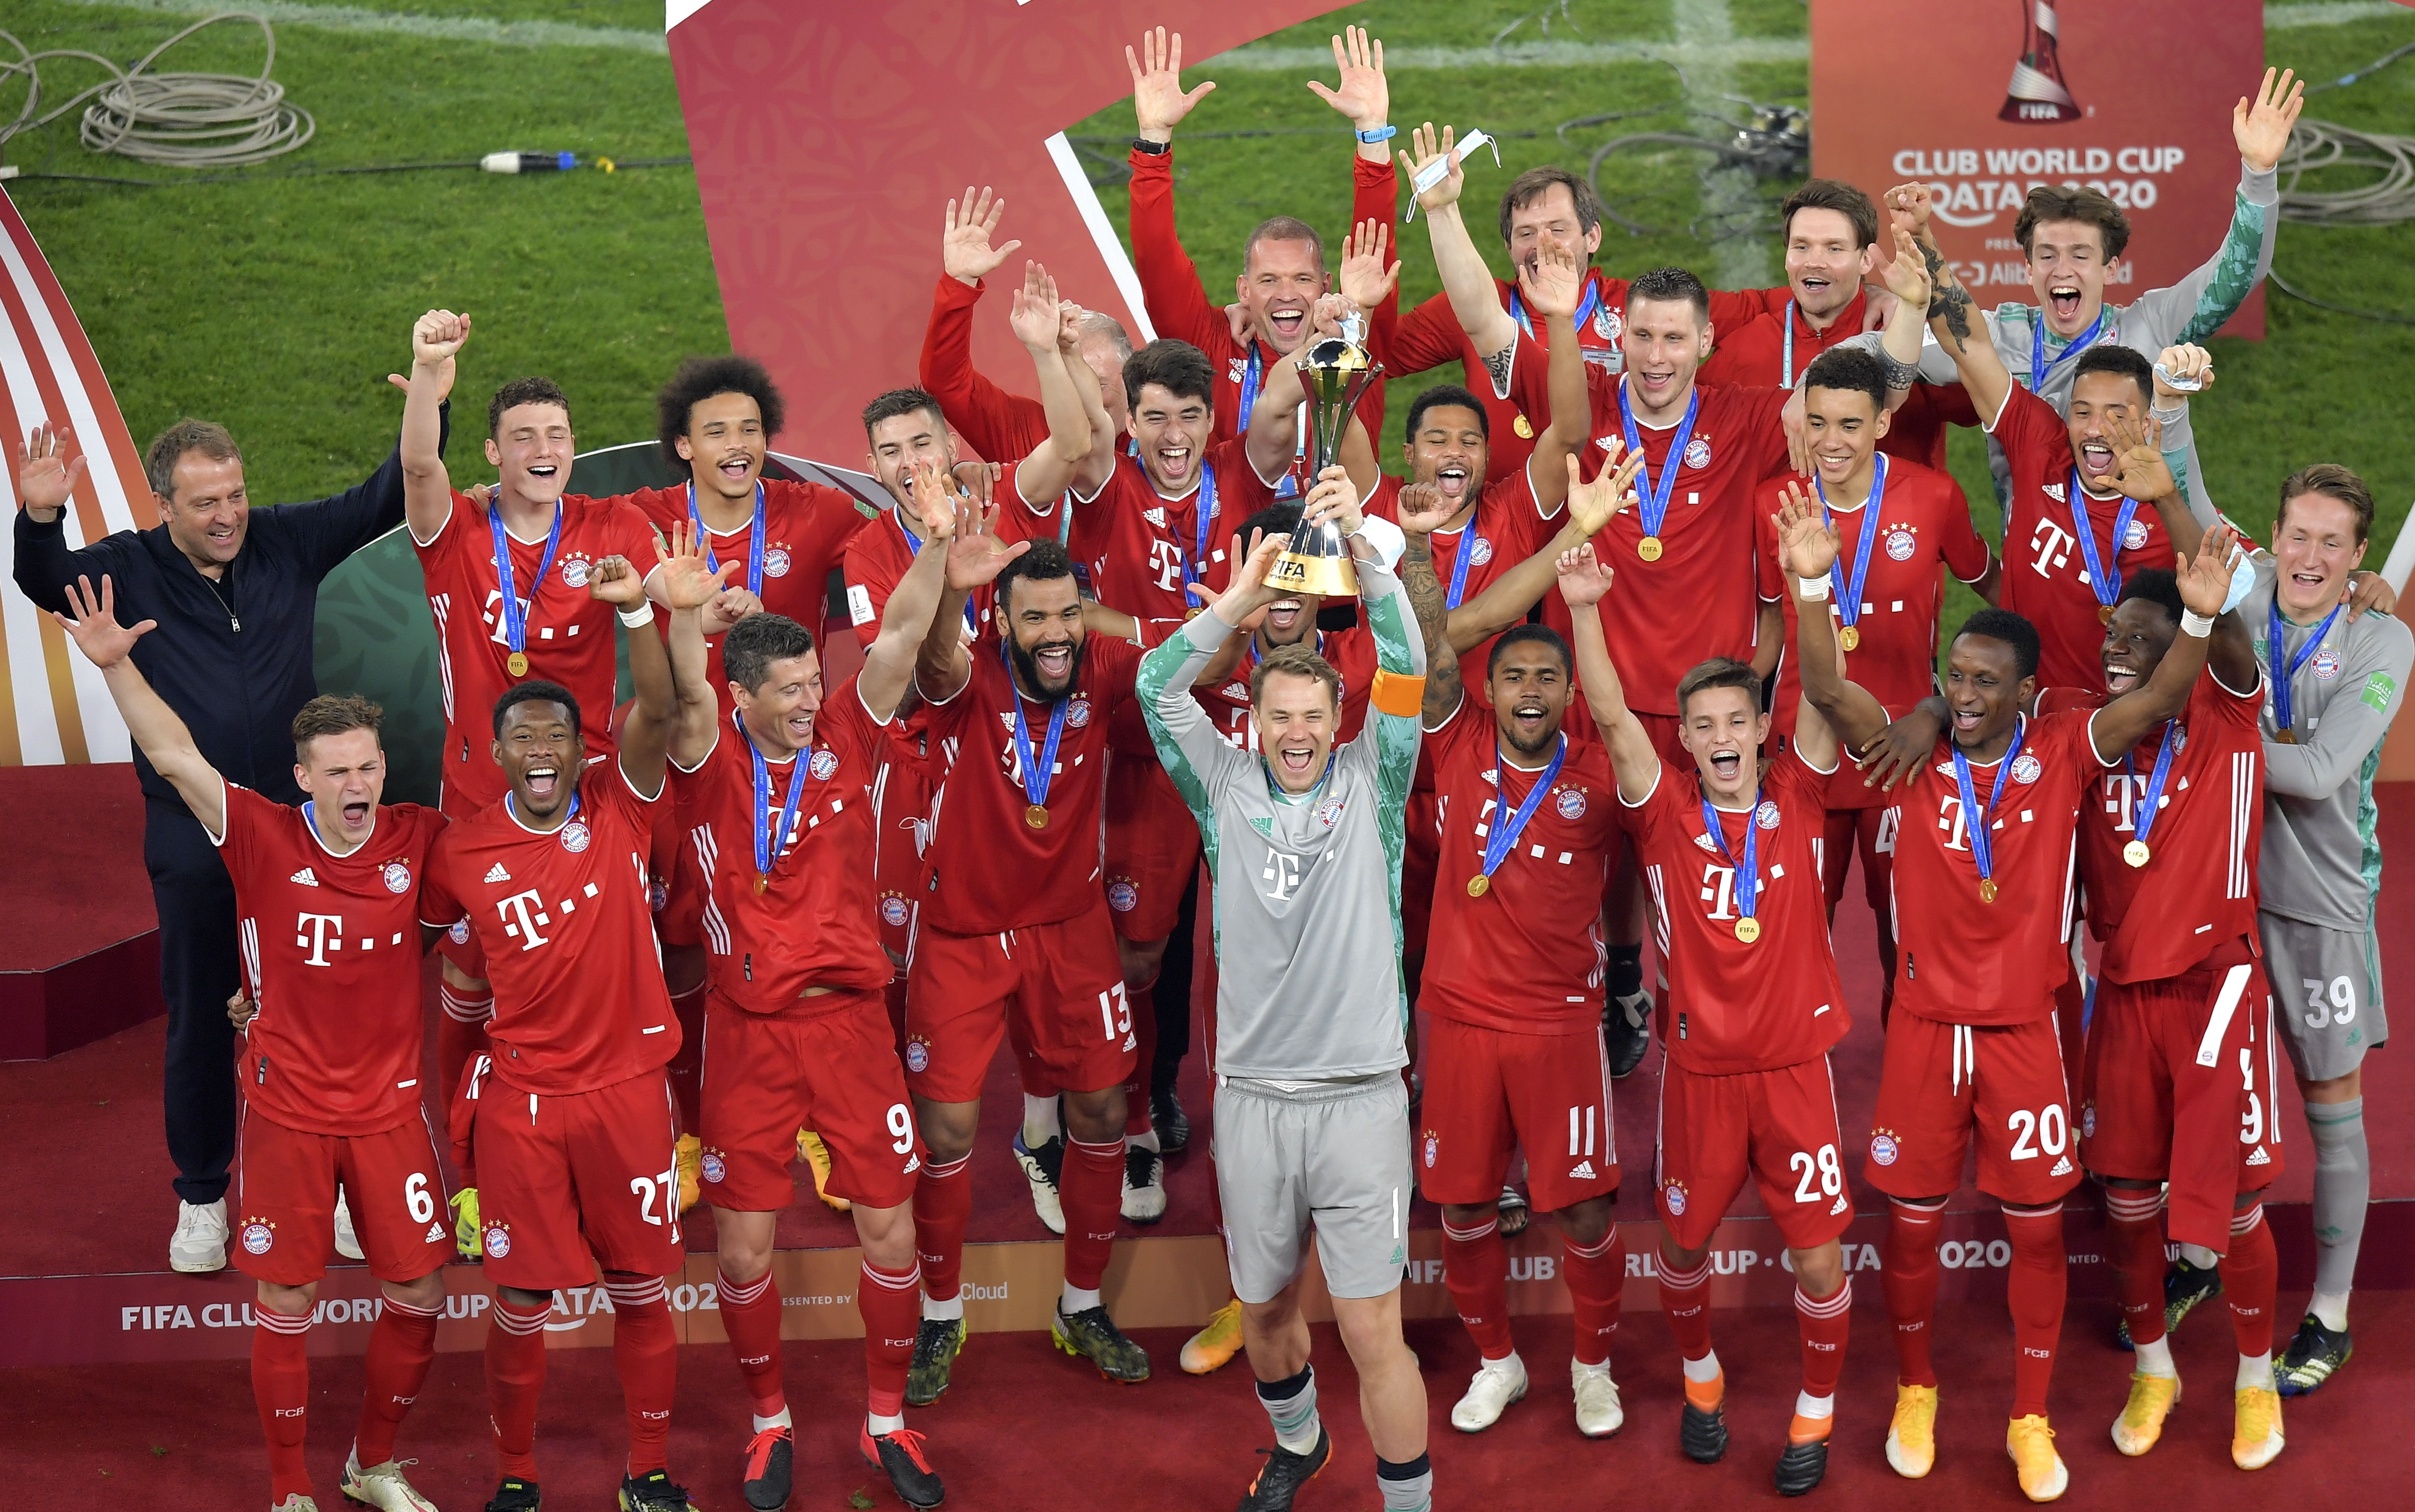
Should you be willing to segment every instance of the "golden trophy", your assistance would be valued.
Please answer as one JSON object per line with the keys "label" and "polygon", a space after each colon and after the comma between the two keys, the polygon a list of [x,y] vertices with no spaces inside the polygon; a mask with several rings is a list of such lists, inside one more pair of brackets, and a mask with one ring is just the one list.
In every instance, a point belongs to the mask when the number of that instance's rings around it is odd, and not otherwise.
{"label": "golden trophy", "polygon": [[[1353,316],[1344,324],[1344,335],[1319,339],[1312,347],[1299,371],[1307,396],[1312,469],[1304,484],[1312,489],[1316,476],[1336,461],[1358,402],[1381,371],[1358,339],[1359,318]],[[1289,548],[1278,557],[1268,574],[1268,586],[1283,591],[1312,593],[1327,597],[1357,597],[1359,591],[1349,543],[1334,521],[1295,531]]]}

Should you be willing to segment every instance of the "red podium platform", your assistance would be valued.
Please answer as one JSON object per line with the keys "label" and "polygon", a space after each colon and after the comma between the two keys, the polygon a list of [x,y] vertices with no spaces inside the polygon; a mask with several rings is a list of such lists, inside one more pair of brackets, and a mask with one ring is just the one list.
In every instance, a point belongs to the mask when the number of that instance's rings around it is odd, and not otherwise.
{"label": "red podium platform", "polygon": [[142,859],[143,801],[129,764],[0,768],[0,811],[13,816],[21,838],[7,884],[7,906],[0,909],[0,1061],[37,1060],[63,1054],[161,1014],[155,911]]}

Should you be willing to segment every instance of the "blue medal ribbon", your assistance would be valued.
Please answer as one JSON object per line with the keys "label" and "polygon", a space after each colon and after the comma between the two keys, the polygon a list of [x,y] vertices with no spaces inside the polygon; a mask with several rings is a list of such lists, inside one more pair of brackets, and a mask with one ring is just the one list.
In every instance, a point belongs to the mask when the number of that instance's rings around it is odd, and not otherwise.
{"label": "blue medal ribbon", "polygon": [[[2157,814],[2163,790],[2176,750],[2176,738],[2179,723],[2176,719],[2166,721],[2158,754],[2144,791],[2139,798],[2132,817],[2135,843],[2145,843]],[[2137,781],[2133,754],[2125,753],[2123,759],[2125,774],[2133,785]]]}
{"label": "blue medal ribbon", "polygon": [[1446,599],[1447,608],[1458,608],[1462,602],[1476,538],[1477,515],[1472,513],[1467,522],[1461,530]]}
{"label": "blue medal ribbon", "polygon": [[2046,326],[2043,309],[2032,317],[2032,343],[2028,386],[2032,393],[2042,392],[2043,383],[2054,368],[2092,345],[2101,333],[2105,324],[2107,312],[2100,303],[2099,314],[2090,327],[2076,337],[2050,361],[2046,356]]}
{"label": "blue medal ribbon", "polygon": [[2291,681],[2325,639],[2344,606],[2335,605],[2294,656],[2286,656],[2284,636],[2286,622],[2280,609],[2276,584],[2270,610],[2268,651],[2276,730],[2294,735]]}
{"label": "blue medal ribbon", "polygon": [[[1589,272],[1585,296],[1573,315],[1573,323],[1581,337],[1588,322],[1600,307],[1603,298],[1600,283]],[[1515,282],[1510,287],[1508,310],[1522,330],[1530,337],[1538,337],[1530,317],[1524,309]]]}
{"label": "blue medal ribbon", "polygon": [[1751,806],[1745,813],[1746,835],[1741,861],[1732,854],[1726,842],[1718,812],[1705,796],[1702,801],[1702,817],[1708,836],[1736,874],[1734,897],[1741,920],[1756,920],[1759,885],[1757,858],[1759,814],[1762,800],[1762,790],[1756,786]]}
{"label": "blue medal ribbon", "polygon": [[[1503,864],[1555,782],[1565,761],[1568,744],[1567,736],[1562,732],[1551,761],[1536,777],[1527,796],[1506,820],[1501,817],[1505,806],[1496,801],[1493,823],[1487,834],[1481,859],[1481,876],[1487,879]],[[1506,792],[1506,782],[1499,774],[1508,764],[1500,750],[1497,731],[1494,779],[1496,792]]]}
{"label": "blue medal ribbon", "polygon": [[[1185,555],[1182,564],[1182,579],[1186,587],[1201,580],[1209,546],[1210,531],[1219,511],[1215,476],[1212,466],[1205,466],[1203,458],[1203,471],[1194,504],[1195,525],[1195,540],[1193,551]],[[1198,607],[1198,600],[1188,600],[1186,607]]]}
{"label": "blue medal ribbon", "polygon": [[[890,512],[897,528],[909,546],[910,553],[918,555],[923,544],[922,538],[907,524],[903,505],[895,504]],[[979,614],[970,596],[968,595],[963,611],[967,628],[977,636],[979,632]]]}
{"label": "blue medal ribbon", "polygon": [[[1689,397],[1688,411],[1673,435],[1657,486],[1651,478],[1647,465],[1639,472],[1640,525],[1645,538],[1659,538],[1675,481],[1700,410],[1699,387]],[[1627,448],[1641,460],[1643,447],[1622,381],[1617,389],[1620,414]]]}
{"label": "blue medal ribbon", "polygon": [[[1862,608],[1862,596],[1875,543],[1880,513],[1887,474],[1887,456],[1881,452],[1874,456],[1875,470],[1872,483],[1865,502],[1854,561],[1849,582],[1839,561],[1832,561],[1830,576],[1838,599],[1839,615],[1845,627],[1855,627]],[[1823,522],[1833,525],[1823,489],[1815,472],[1813,482],[1822,502]]]}
{"label": "blue medal ribbon", "polygon": [[[1255,403],[1263,382],[1263,358],[1257,342],[1253,339],[1249,348],[1242,377],[1237,421],[1237,435],[1246,435],[1253,414]],[[1274,497],[1280,499],[1296,496],[1298,492],[1298,482],[1293,471],[1287,471],[1275,487]],[[1296,437],[1295,464],[1306,456],[1306,438],[1304,434]],[[1133,453],[1137,456],[1136,439]]]}
{"label": "blue medal ribbon", "polygon": [[1988,827],[2013,765],[2022,749],[2023,728],[2018,722],[2011,742],[1999,763],[1986,811],[1978,811],[1969,761],[1960,747],[1948,741],[1956,774],[1962,815],[1983,890],[1992,890],[1992,846]]}
{"label": "blue medal ribbon", "polygon": [[1784,314],[1784,343],[1781,363],[1780,388],[1791,390],[1794,387],[1795,380],[1793,366],[1795,302],[1790,297]]}
{"label": "blue medal ribbon", "polygon": [[[746,588],[759,598],[764,578],[766,503],[764,484],[758,479],[755,488],[754,513],[750,530]],[[712,533],[701,517],[692,480],[687,488],[689,510],[698,544],[701,548],[708,569],[717,574],[720,566],[712,546]]]}
{"label": "blue medal ribbon", "polygon": [[1023,696],[1013,683],[1012,655],[1008,645],[1003,637],[1000,644],[1001,660],[1007,666],[1010,689],[1013,701],[1008,716],[1021,770],[1024,788],[1031,805],[1044,809],[1072,695],[1053,701],[1044,746],[1036,761],[1022,708]]}
{"label": "blue medal ribbon", "polygon": [[[526,611],[517,595],[508,534],[502,520],[500,509],[490,504],[488,513],[500,592],[499,607],[509,651],[525,655],[526,629]],[[562,508],[557,501],[548,535],[529,598],[532,608],[555,559],[562,528]]]}
{"label": "blue medal ribbon", "polygon": [[1261,750],[1261,771],[1270,798],[1288,806],[1312,805],[1312,801],[1328,784],[1334,769],[1338,753],[1329,750],[1328,765],[1315,786],[1305,794],[1296,797],[1282,789],[1273,776],[1265,754]]}
{"label": "blue medal ribbon", "polygon": [[747,731],[735,710],[729,716],[742,740],[746,743],[752,761],[755,795],[754,838],[758,892],[768,887],[769,878],[791,831],[799,807],[811,748],[798,752],[793,762],[789,792],[781,809],[777,830],[769,829],[772,783],[767,760]]}
{"label": "blue medal ribbon", "polygon": [[2118,561],[2129,527],[2140,505],[2137,499],[2124,498],[2117,513],[2113,530],[2113,545],[2109,559],[2115,564],[2108,570],[2101,561],[2079,470],[2075,465],[2071,479],[2069,500],[2075,532],[2081,547],[2090,585],[2103,609],[2109,612],[2119,600],[2122,581]]}

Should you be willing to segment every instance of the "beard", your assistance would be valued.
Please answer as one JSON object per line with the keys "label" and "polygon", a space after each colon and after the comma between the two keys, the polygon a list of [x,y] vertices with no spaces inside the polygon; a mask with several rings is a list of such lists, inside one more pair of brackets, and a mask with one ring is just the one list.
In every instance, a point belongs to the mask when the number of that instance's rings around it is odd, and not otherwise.
{"label": "beard", "polygon": [[1087,655],[1087,635],[1074,640],[1072,650],[1071,663],[1065,679],[1061,684],[1052,685],[1045,681],[1038,666],[1035,654],[1018,641],[1010,639],[1008,643],[1010,656],[1023,686],[1048,702],[1059,701],[1066,697],[1079,681]]}

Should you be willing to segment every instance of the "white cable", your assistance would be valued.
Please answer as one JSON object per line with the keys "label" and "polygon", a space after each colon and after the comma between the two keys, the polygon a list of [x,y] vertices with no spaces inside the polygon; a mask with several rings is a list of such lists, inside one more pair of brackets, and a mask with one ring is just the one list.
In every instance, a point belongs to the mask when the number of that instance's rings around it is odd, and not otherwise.
{"label": "white cable", "polygon": [[[220,168],[258,163],[290,152],[309,141],[316,127],[311,113],[285,101],[283,87],[269,77],[275,60],[275,33],[264,17],[232,10],[207,17],[168,38],[127,70],[99,54],[68,48],[34,52],[13,35],[0,30],[0,42],[16,49],[18,60],[0,63],[0,83],[22,73],[29,94],[17,118],[0,128],[0,142],[50,123],[87,100],[78,134],[86,149],[167,167]],[[265,55],[258,77],[207,73],[152,71],[151,66],[171,48],[207,27],[227,21],[253,22],[262,31]],[[71,58],[97,64],[112,77],[46,112],[41,112],[41,60]]]}

